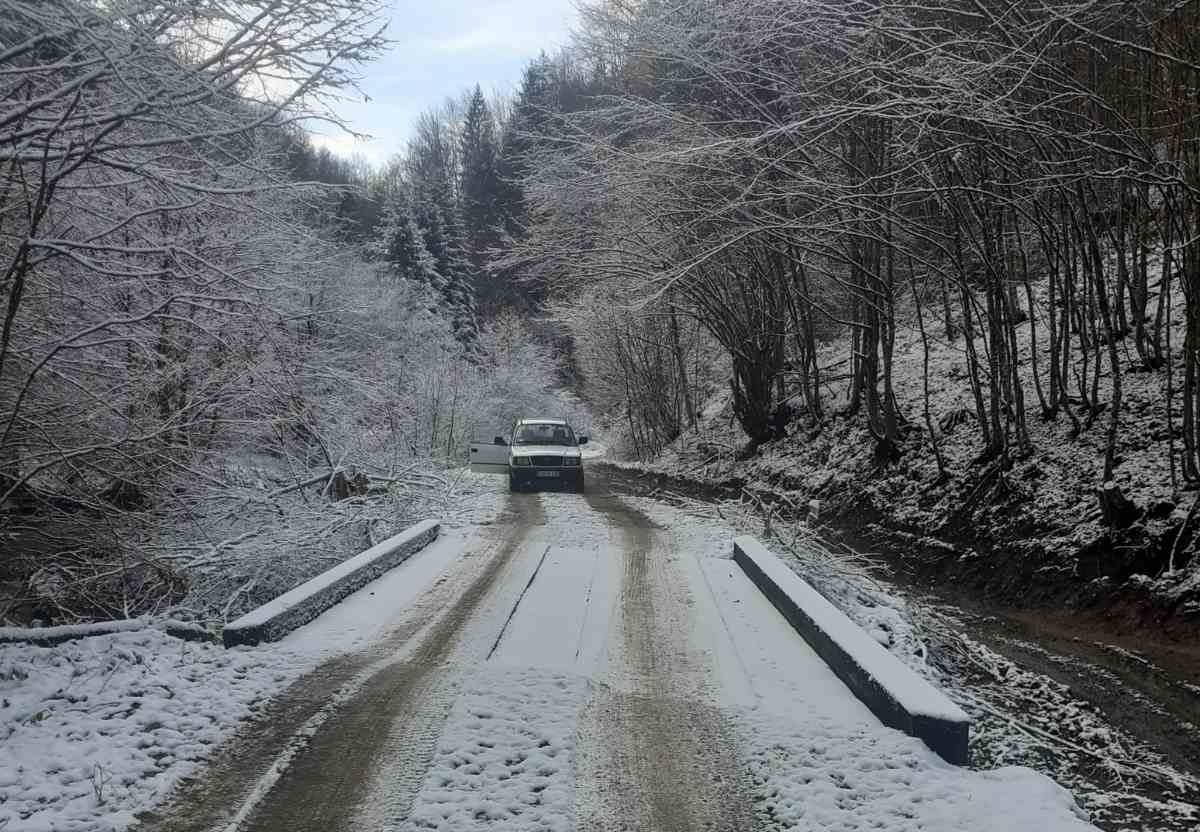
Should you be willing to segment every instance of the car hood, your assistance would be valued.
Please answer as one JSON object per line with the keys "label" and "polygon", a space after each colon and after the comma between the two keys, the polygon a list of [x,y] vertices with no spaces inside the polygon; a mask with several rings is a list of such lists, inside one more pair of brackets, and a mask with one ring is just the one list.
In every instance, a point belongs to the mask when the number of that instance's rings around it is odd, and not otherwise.
{"label": "car hood", "polygon": [[544,455],[580,456],[580,452],[578,446],[560,445],[513,445],[511,453],[515,456]]}

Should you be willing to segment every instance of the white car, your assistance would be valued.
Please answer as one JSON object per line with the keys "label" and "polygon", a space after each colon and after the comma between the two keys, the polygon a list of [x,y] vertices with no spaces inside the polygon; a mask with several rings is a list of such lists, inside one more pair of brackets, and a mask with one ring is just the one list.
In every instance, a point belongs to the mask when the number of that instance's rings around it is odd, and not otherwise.
{"label": "white car", "polygon": [[475,472],[508,475],[510,491],[518,491],[524,488],[546,485],[565,486],[582,493],[584,489],[584,471],[579,447],[589,441],[587,436],[577,436],[567,422],[561,419],[543,418],[530,418],[517,421],[507,439],[498,435],[491,443],[475,442],[469,445],[470,468]]}

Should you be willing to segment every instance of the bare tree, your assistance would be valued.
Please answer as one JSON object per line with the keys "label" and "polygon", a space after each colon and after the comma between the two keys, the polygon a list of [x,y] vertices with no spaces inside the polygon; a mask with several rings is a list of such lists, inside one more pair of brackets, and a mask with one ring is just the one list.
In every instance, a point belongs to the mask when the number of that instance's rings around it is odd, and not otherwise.
{"label": "bare tree", "polygon": [[[859,414],[883,464],[905,452],[908,428],[893,377],[897,332],[906,327],[908,284],[938,285],[947,339],[962,335],[965,389],[974,405],[980,476],[993,477],[1033,449],[1026,400],[1032,388],[1045,420],[1066,416],[1066,440],[1087,432],[1105,414],[1103,482],[1119,469],[1126,374],[1133,361],[1149,372],[1171,366],[1162,339],[1175,285],[1194,309],[1197,297],[1200,163],[1195,153],[1196,10],[1190,4],[1046,1],[1031,3],[917,3],[739,0],[727,3],[626,4],[606,1],[588,6],[577,54],[600,80],[580,107],[548,113],[525,163],[525,190],[537,222],[509,261],[567,291],[606,285],[638,286],[644,298],[678,301],[725,348],[731,361],[733,404],[751,445],[776,439],[788,417],[779,406],[800,400],[818,431],[833,377],[848,413]],[[1200,480],[1200,317],[1188,314],[1179,390],[1184,478]],[[818,342],[835,334],[849,341],[848,374],[818,365]],[[1113,523],[1129,519],[1131,508],[1103,504]],[[1157,251],[1164,261],[1156,285],[1150,265]]]}

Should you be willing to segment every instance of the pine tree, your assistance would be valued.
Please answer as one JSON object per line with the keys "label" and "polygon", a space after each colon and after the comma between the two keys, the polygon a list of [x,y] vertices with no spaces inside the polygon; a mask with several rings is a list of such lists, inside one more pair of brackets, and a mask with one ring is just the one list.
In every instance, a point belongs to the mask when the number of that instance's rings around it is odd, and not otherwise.
{"label": "pine tree", "polygon": [[461,180],[458,174],[458,146],[451,137],[452,133],[439,111],[429,111],[420,116],[405,162],[414,197],[413,212],[426,248],[433,260],[440,282],[438,287],[442,298],[441,310],[449,319],[456,338],[470,349],[474,349],[479,333],[475,302],[474,269],[469,258],[459,206],[457,188]]}
{"label": "pine tree", "polygon": [[479,331],[471,264],[467,256],[461,221],[449,190],[443,182],[436,182],[419,189],[414,213],[426,249],[431,257],[439,280],[438,287],[443,299],[443,310],[449,316],[454,335],[465,345],[473,345],[478,339]]}
{"label": "pine tree", "polygon": [[472,95],[464,121],[461,140],[461,187],[464,226],[472,255],[480,255],[497,237],[495,225],[499,181],[497,175],[498,149],[492,115],[478,84]]}
{"label": "pine tree", "polygon": [[397,278],[411,280],[425,284],[439,291],[443,291],[443,280],[438,271],[436,261],[427,248],[424,236],[415,219],[407,195],[398,192],[389,200],[371,245],[372,253],[387,263],[389,272]]}
{"label": "pine tree", "polygon": [[492,276],[485,269],[488,250],[499,245],[502,239],[501,214],[497,206],[503,188],[497,173],[498,148],[493,117],[480,88],[477,84],[469,103],[463,126],[460,152],[461,172],[460,189],[464,230],[469,256],[475,268],[476,289],[480,304],[487,315],[494,314],[506,300]]}
{"label": "pine tree", "polygon": [[542,53],[537,60],[530,62],[525,68],[512,115],[505,126],[502,145],[497,164],[497,175],[500,185],[498,212],[503,220],[505,230],[509,237],[519,240],[527,223],[527,208],[521,183],[528,171],[525,157],[538,136],[542,135],[550,112],[554,110],[555,89],[553,64],[546,54]]}
{"label": "pine tree", "polygon": [[[528,156],[549,132],[550,121],[558,110],[558,86],[555,64],[544,52],[539,58],[526,65],[512,112],[503,127],[501,144],[496,163],[497,197],[495,202],[496,222],[502,246],[510,246],[524,238],[530,222],[522,181],[530,172]],[[491,293],[502,303],[517,308],[537,307],[544,293],[536,287],[519,283],[518,276],[511,272],[493,273],[490,280]]]}

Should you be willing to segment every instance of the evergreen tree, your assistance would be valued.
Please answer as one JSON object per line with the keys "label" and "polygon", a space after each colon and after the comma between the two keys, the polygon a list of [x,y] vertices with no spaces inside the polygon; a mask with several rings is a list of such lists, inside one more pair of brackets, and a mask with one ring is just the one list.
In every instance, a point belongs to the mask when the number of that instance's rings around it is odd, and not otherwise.
{"label": "evergreen tree", "polygon": [[555,110],[554,72],[552,62],[543,52],[537,59],[526,66],[511,117],[505,126],[500,154],[497,163],[497,174],[500,185],[498,212],[502,218],[507,235],[513,239],[520,239],[527,224],[527,209],[521,182],[528,173],[526,155],[538,137],[544,134],[548,115]]}
{"label": "evergreen tree", "polygon": [[461,140],[461,179],[460,192],[462,196],[464,226],[473,258],[482,254],[498,237],[495,226],[499,185],[497,173],[498,149],[493,118],[480,88],[476,85],[465,116]]}
{"label": "evergreen tree", "polygon": [[442,311],[449,319],[455,335],[464,345],[473,348],[479,335],[475,298],[474,271],[468,252],[456,190],[459,183],[457,146],[443,116],[436,111],[429,111],[419,117],[414,138],[409,145],[406,165],[414,196],[413,214],[439,278],[439,288],[442,298]]}
{"label": "evergreen tree", "polygon": [[[528,208],[522,182],[530,172],[528,156],[550,132],[550,121],[558,110],[557,74],[554,62],[543,52],[540,57],[526,65],[511,115],[503,126],[502,139],[496,165],[497,195],[495,204],[496,222],[500,246],[511,247],[523,239],[529,224]],[[494,273],[491,277],[489,289],[499,304],[526,309],[539,305],[544,293],[536,287],[520,283],[516,274],[510,271]]]}
{"label": "evergreen tree", "polygon": [[501,241],[501,216],[498,206],[501,190],[497,167],[499,153],[493,117],[480,88],[476,84],[465,115],[460,143],[462,217],[469,256],[475,268],[476,291],[485,315],[491,316],[506,302],[493,277],[485,268],[488,249],[498,246]]}
{"label": "evergreen tree", "polygon": [[449,316],[455,336],[466,345],[473,345],[478,339],[479,331],[472,274],[473,270],[467,255],[461,221],[448,187],[442,182],[420,188],[415,209],[416,222],[420,229],[425,247],[432,259],[438,278],[438,287],[443,299],[443,310]]}
{"label": "evergreen tree", "polygon": [[388,264],[389,271],[397,278],[411,280],[423,283],[441,291],[443,287],[443,280],[437,269],[436,261],[426,246],[424,236],[415,219],[407,196],[402,192],[394,195],[388,201],[371,246],[374,253]]}

